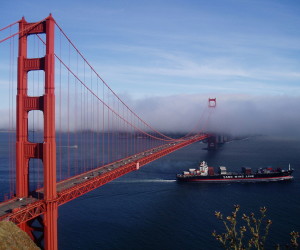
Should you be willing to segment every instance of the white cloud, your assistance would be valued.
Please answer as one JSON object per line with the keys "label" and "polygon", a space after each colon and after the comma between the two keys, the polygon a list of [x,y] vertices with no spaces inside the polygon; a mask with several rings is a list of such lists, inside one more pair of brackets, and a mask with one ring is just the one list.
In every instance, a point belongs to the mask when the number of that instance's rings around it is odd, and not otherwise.
{"label": "white cloud", "polygon": [[[217,96],[217,107],[214,109],[207,126],[205,126],[207,116],[207,103],[208,97],[203,95],[173,95],[175,96],[141,99],[133,102],[134,109],[147,121],[154,127],[166,131],[190,131],[200,119],[205,130],[209,130],[214,132],[227,133],[235,135],[264,134],[268,134],[284,136],[300,136],[300,119],[298,112],[300,105],[300,97],[278,96],[272,96],[229,95]],[[201,116],[205,109],[205,115]]]}

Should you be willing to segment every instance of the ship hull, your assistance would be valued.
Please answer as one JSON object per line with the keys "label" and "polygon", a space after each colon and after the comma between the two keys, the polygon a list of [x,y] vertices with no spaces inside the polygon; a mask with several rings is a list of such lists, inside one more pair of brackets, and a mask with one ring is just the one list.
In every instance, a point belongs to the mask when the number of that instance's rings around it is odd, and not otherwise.
{"label": "ship hull", "polygon": [[292,172],[293,171],[287,171],[283,172],[275,173],[247,174],[235,174],[213,175],[204,176],[198,175],[177,175],[177,180],[183,182],[193,182],[214,183],[218,183],[239,182],[258,182],[285,181],[289,181],[293,179]]}

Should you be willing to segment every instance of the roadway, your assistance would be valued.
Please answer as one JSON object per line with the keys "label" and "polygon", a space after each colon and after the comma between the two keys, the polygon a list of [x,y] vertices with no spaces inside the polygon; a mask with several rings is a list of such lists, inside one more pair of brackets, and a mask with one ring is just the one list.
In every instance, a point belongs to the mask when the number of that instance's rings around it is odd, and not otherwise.
{"label": "roadway", "polygon": [[[94,169],[57,183],[57,198],[56,202],[61,205],[86,193],[119,177],[132,171],[137,170],[148,163],[195,142],[203,140],[209,137],[209,135],[196,135],[184,140],[180,140],[165,144],[120,160]],[[43,199],[43,189],[38,189],[31,197],[16,198],[0,203],[0,220],[11,220],[18,224],[32,219],[40,215],[45,212],[45,202]]]}

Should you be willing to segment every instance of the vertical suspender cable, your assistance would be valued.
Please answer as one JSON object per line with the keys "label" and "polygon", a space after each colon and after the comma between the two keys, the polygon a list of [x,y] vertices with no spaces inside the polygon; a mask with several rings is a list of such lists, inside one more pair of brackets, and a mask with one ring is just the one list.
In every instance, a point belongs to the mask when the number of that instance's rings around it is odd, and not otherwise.
{"label": "vertical suspender cable", "polygon": [[[62,180],[62,138],[63,134],[62,123],[62,64],[63,63],[59,62],[59,85],[58,90],[59,88],[58,97],[59,102],[58,109],[59,113],[58,117],[59,121],[59,132],[58,130],[59,137],[59,141],[58,145],[59,149],[59,155],[58,159],[59,163],[58,165],[59,173],[59,179]],[[59,32],[59,49],[60,59],[62,56],[62,43],[61,32]]]}
{"label": "vertical suspender cable", "polygon": [[[70,175],[70,73],[68,70],[67,81],[67,176],[69,179]],[[69,43],[68,52],[68,62],[70,68],[70,45]]]}

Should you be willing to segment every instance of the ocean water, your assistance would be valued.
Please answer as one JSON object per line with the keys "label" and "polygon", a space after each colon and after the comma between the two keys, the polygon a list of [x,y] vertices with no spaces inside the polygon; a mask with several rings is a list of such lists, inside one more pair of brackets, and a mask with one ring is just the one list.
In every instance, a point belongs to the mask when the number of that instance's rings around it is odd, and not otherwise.
{"label": "ocean water", "polygon": [[[260,207],[267,206],[267,218],[273,221],[267,240],[268,249],[273,249],[273,244],[278,243],[283,245],[289,242],[291,231],[300,231],[300,139],[260,136],[240,140],[236,140],[225,144],[214,152],[204,150],[206,144],[196,143],[149,164],[134,172],[128,174],[85,195],[60,207],[58,223],[59,227],[59,249],[65,250],[69,249],[140,250],[152,250],[216,249],[220,249],[220,245],[211,235],[215,229],[219,234],[225,232],[224,226],[214,215],[215,211],[221,211],[225,216],[230,215],[235,204],[239,204],[241,208],[238,217],[253,212],[258,216]],[[277,167],[288,168],[289,163],[295,169],[293,181],[287,182],[216,184],[180,183],[175,181],[175,175],[180,172],[189,168],[197,167],[201,160],[207,161],[210,166],[226,166],[228,170],[239,170],[245,166],[255,169],[262,167]]]}

